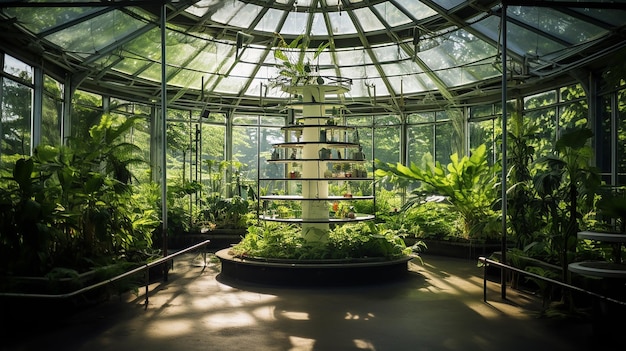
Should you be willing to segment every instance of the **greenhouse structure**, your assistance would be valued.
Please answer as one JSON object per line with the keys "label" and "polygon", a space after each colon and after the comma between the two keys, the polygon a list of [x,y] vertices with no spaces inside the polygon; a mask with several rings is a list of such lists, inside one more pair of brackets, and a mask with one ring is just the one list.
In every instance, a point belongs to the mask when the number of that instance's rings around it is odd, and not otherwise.
{"label": "greenhouse structure", "polygon": [[626,189],[626,0],[500,0],[0,0],[0,311],[5,326],[0,349],[122,350],[126,349],[393,350],[526,350],[533,348],[558,350],[617,349],[626,342]]}

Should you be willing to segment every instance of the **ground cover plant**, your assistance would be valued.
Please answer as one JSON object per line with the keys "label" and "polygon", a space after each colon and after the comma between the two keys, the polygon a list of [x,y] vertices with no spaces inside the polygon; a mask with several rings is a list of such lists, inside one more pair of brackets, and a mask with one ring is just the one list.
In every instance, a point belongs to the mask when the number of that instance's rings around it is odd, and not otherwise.
{"label": "ground cover plant", "polygon": [[401,234],[395,229],[387,228],[384,224],[368,222],[340,225],[330,230],[327,241],[321,242],[308,242],[302,237],[300,228],[293,225],[271,222],[266,222],[256,226],[250,227],[245,237],[230,249],[231,253],[238,257],[290,259],[301,260],[352,259],[371,258],[386,259],[394,259],[413,254],[412,248],[406,246]]}

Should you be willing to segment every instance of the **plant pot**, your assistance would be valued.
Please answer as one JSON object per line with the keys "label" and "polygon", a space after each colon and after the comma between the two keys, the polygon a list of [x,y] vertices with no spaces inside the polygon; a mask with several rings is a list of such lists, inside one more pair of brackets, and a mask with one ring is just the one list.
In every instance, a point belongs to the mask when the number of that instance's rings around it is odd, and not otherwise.
{"label": "plant pot", "polygon": [[319,150],[319,159],[322,160],[326,160],[331,158],[331,150],[329,149],[323,148]]}

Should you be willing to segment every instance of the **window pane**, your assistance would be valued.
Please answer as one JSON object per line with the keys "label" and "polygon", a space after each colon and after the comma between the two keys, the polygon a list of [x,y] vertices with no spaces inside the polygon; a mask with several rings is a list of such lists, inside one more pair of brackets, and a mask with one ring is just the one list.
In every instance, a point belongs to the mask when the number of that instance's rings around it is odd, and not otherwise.
{"label": "window pane", "polygon": [[78,138],[80,139],[89,137],[89,128],[98,123],[101,117],[102,111],[102,100],[101,96],[83,91],[77,91],[73,97],[72,104],[73,108],[71,118],[71,131],[72,137]]}
{"label": "window pane", "polygon": [[551,105],[556,103],[556,92],[552,90],[546,92],[538,94],[524,98],[524,109],[533,109]]}
{"label": "window pane", "polygon": [[128,134],[124,136],[125,141],[137,146],[141,150],[135,150],[133,157],[144,160],[145,162],[133,164],[129,165],[129,169],[135,177],[138,183],[147,183],[151,181],[150,176],[151,178],[150,166],[148,162],[150,159],[151,142],[150,133],[150,115],[145,115],[145,118],[135,124]]}
{"label": "window pane", "polygon": [[233,123],[237,125],[257,125],[259,120],[259,116],[235,116],[233,120]]}
{"label": "window pane", "polygon": [[347,117],[346,120],[346,124],[352,126],[371,126],[372,124],[372,118],[371,116],[367,116],[365,117]]}
{"label": "window pane", "polygon": [[[273,150],[272,145],[283,141],[284,137],[283,133],[279,128],[261,127],[259,131],[261,136],[260,141],[260,147],[261,153],[259,156],[260,178],[267,178],[284,176],[280,168],[272,167],[266,160],[271,158],[271,153]],[[256,172],[256,167],[252,166],[250,170]],[[257,179],[256,175],[255,173],[254,177],[250,177],[250,179]]]}
{"label": "window pane", "polygon": [[479,106],[475,106],[470,108],[470,119],[477,118],[493,116],[494,114],[493,107],[494,106],[490,104],[490,105]]}
{"label": "window pane", "polygon": [[374,124],[377,125],[398,125],[402,122],[399,115],[388,115],[386,116],[378,116],[374,117]]}
{"label": "window pane", "polygon": [[263,125],[276,126],[284,126],[285,124],[285,117],[279,117],[261,116],[261,124]]}
{"label": "window pane", "polygon": [[33,73],[33,69],[28,65],[14,58],[9,55],[4,55],[4,65],[3,70],[7,73],[18,78],[22,79],[26,82],[32,82]]}
{"label": "window pane", "polygon": [[14,81],[7,79],[2,79],[2,92],[3,90],[1,127],[2,133],[2,147],[1,154],[4,162],[6,155],[30,155],[31,135],[31,114],[32,108],[31,104],[32,98],[32,91],[29,87]]}
{"label": "window pane", "polygon": [[588,111],[587,104],[586,100],[580,100],[560,107],[559,109],[561,112],[559,118],[559,128],[563,129],[567,128],[582,127],[586,127],[588,123]]}
{"label": "window pane", "polygon": [[224,158],[225,142],[225,126],[210,125],[206,124],[202,124],[201,134],[202,136],[202,157],[203,161],[207,159],[217,159],[221,160]]}
{"label": "window pane", "polygon": [[257,145],[259,138],[259,128],[255,126],[249,127],[241,127],[235,126],[233,130],[232,146],[233,150],[233,160],[241,162],[247,166],[246,170],[242,171],[242,177],[249,179],[257,179],[258,176],[257,171],[259,164],[259,158],[262,160],[269,159],[270,150],[269,148],[261,149],[262,155],[267,153],[268,157],[257,157]]}
{"label": "window pane", "polygon": [[441,162],[441,164],[446,165],[450,162],[450,157],[454,151],[453,146],[457,137],[455,134],[454,129],[451,123],[447,123],[445,124],[439,124],[435,126],[435,161]]}
{"label": "window pane", "polygon": [[176,179],[179,183],[183,180],[188,181],[190,179],[191,172],[189,168],[191,164],[191,137],[192,139],[190,123],[178,121],[167,121],[167,138],[168,168],[167,175],[169,179]]}
{"label": "window pane", "polygon": [[434,122],[435,120],[435,113],[433,112],[424,112],[420,113],[414,113],[409,115],[408,118],[408,123],[410,124],[421,123],[430,122]]}
{"label": "window pane", "polygon": [[43,100],[42,122],[41,131],[41,144],[50,145],[61,145],[61,128],[62,102],[58,99],[53,98],[47,95],[44,95]]}
{"label": "window pane", "polygon": [[577,99],[581,99],[585,98],[586,95],[584,90],[580,84],[576,84],[576,85],[566,87],[562,87],[560,90],[560,97],[561,101],[568,101]]}
{"label": "window pane", "polygon": [[47,75],[44,75],[43,113],[42,114],[41,143],[51,145],[62,145],[62,132],[63,100],[63,93],[64,85]]}
{"label": "window pane", "polygon": [[401,130],[399,126],[394,126],[390,127],[383,127],[375,128],[374,132],[375,154],[376,159],[388,163],[396,163],[400,161],[400,132]]}
{"label": "window pane", "polygon": [[420,126],[412,126],[408,128],[408,163],[414,163],[421,166],[423,164],[422,160],[426,154],[433,154],[434,148],[434,125],[422,125]]}
{"label": "window pane", "polygon": [[[488,154],[493,155],[494,149],[494,126],[495,120],[491,119],[490,120],[486,120],[469,124],[469,141],[470,149],[474,149],[479,146],[483,144],[487,145],[487,150]],[[495,161],[494,157],[490,157],[489,160],[492,165]]]}
{"label": "window pane", "polygon": [[[373,150],[372,143],[372,128],[368,127],[361,127],[357,129],[359,137],[360,143],[362,147],[362,151],[365,155],[365,160],[372,160],[373,155],[372,154]],[[371,164],[366,163],[366,167],[371,173]]]}
{"label": "window pane", "polygon": [[537,145],[535,145],[536,155],[537,157],[544,156],[551,152],[553,149],[554,144],[556,140],[556,108],[546,109],[536,110],[525,113],[524,117],[533,119],[533,123],[538,126],[537,137]]}

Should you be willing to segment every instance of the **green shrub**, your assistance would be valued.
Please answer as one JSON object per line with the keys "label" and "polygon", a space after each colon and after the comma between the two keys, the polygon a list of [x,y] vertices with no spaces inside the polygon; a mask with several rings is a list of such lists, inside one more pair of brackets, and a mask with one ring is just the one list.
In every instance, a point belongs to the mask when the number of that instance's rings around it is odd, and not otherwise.
{"label": "green shrub", "polygon": [[385,225],[368,222],[341,225],[330,231],[327,242],[306,242],[301,235],[301,229],[295,226],[271,222],[267,222],[259,226],[248,227],[248,234],[230,250],[235,256],[292,259],[343,259],[370,258],[393,259],[411,254],[411,248],[407,248],[397,230],[386,228]]}
{"label": "green shrub", "polygon": [[449,238],[457,238],[462,236],[460,217],[457,213],[451,210],[449,204],[437,202],[429,201],[410,208],[400,214],[402,221],[410,228],[410,233],[418,238],[436,238],[440,239]]}

